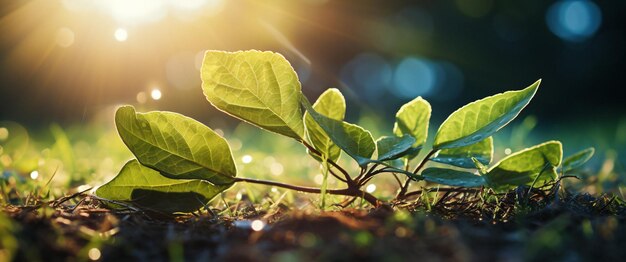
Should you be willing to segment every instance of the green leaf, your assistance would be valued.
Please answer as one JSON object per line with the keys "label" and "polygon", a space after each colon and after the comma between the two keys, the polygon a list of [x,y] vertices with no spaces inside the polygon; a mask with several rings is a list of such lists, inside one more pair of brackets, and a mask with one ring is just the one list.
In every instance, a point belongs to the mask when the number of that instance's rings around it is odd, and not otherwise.
{"label": "green leaf", "polygon": [[588,161],[594,155],[595,151],[596,150],[592,147],[585,149],[574,154],[564,159],[562,167],[563,172],[565,172],[573,170],[580,167]]}
{"label": "green leaf", "polygon": [[236,174],[236,170],[230,148],[225,139],[206,126],[197,121],[179,114],[170,112],[160,112],[136,113],[133,107],[129,106],[119,107],[116,113],[115,120],[118,131],[123,141],[142,164],[152,168],[158,170],[168,177],[178,179],[201,179],[219,185],[232,183]]}
{"label": "green leaf", "polygon": [[466,146],[455,148],[443,149],[434,157],[429,160],[464,168],[476,168],[476,165],[472,159],[474,158],[484,165],[488,165],[491,161],[493,156],[493,140],[491,136],[479,142]]}
{"label": "green leaf", "polygon": [[431,182],[436,183],[452,186],[467,187],[479,187],[485,185],[486,183],[485,179],[481,176],[476,175],[472,173],[456,170],[441,168],[437,168],[433,167],[424,169],[421,174],[424,180]]}
{"label": "green leaf", "polygon": [[334,143],[351,157],[356,160],[360,166],[364,166],[372,160],[370,159],[376,148],[373,138],[370,132],[357,125],[333,119],[325,116],[315,111],[308,100],[302,94],[301,102],[314,121],[325,131],[328,136]]}
{"label": "green leaf", "polygon": [[492,135],[513,120],[529,102],[537,91],[541,80],[539,80],[525,89],[517,91],[510,91],[488,97],[471,103],[466,105],[452,113],[443,123],[440,127],[436,135],[433,147],[435,149],[440,149],[460,147],[470,145],[478,142]]}
{"label": "green leaf", "polygon": [[498,190],[505,190],[514,188],[521,185],[526,185],[531,186],[536,185],[540,185],[544,182],[553,180],[557,178],[556,168],[561,164],[562,156],[562,144],[558,141],[549,141],[512,154],[503,159],[492,167],[484,176],[487,181],[489,186]]}
{"label": "green leaf", "polygon": [[[341,149],[333,143],[326,133],[315,121],[308,113],[305,113],[304,121],[308,137],[315,149],[327,156],[328,159],[332,161],[337,161],[341,153]],[[327,90],[319,96],[313,107],[317,112],[331,119],[339,120],[340,121],[344,119],[346,108],[345,100],[339,89],[332,88]],[[317,155],[310,153],[313,157],[320,161],[322,160]]]}
{"label": "green leaf", "polygon": [[[415,142],[412,147],[416,148],[420,147],[427,141],[429,123],[431,112],[431,107],[429,103],[421,97],[418,97],[403,105],[396,114],[396,121],[394,125],[393,132],[396,136],[410,135],[415,138]],[[415,157],[418,154],[419,150],[415,150],[411,157]]]}
{"label": "green leaf", "polygon": [[126,163],[118,175],[112,180],[98,188],[95,193],[99,197],[106,199],[115,201],[126,202],[136,206],[168,213],[181,212],[191,212],[199,209],[204,206],[214,197],[221,192],[227,189],[231,185],[225,185],[217,186],[203,180],[173,179],[168,178],[162,175],[157,171],[142,165],[136,160],[132,160]]}
{"label": "green leaf", "polygon": [[384,136],[379,138],[376,142],[377,147],[378,151],[378,160],[383,161],[396,159],[404,156],[409,153],[411,149],[415,142],[415,138],[409,135],[405,135],[401,137],[391,136]]}
{"label": "green leaf", "polygon": [[270,131],[300,140],[304,136],[303,114],[300,108],[299,101],[301,94],[301,85],[295,72],[287,60],[278,53],[251,50],[235,52],[207,51],[204,58],[201,70],[202,85],[203,91],[208,101],[217,108],[225,112],[259,127]]}

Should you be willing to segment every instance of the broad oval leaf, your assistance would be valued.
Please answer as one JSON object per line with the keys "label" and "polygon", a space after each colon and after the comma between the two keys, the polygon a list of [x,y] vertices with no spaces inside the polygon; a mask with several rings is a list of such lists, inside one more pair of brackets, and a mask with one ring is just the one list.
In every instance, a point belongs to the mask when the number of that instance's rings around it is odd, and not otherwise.
{"label": "broad oval leaf", "polygon": [[477,187],[484,186],[486,183],[484,177],[468,172],[456,170],[441,168],[437,168],[434,167],[430,168],[426,168],[420,173],[424,180],[435,183],[452,186],[467,187]]}
{"label": "broad oval leaf", "polygon": [[384,136],[379,138],[376,142],[378,153],[378,161],[384,161],[396,159],[402,157],[413,151],[410,150],[415,143],[415,138],[410,135],[405,135],[401,137],[391,136]]}
{"label": "broad oval leaf", "polygon": [[[314,148],[327,157],[330,161],[337,161],[341,153],[341,149],[333,143],[326,133],[308,113],[305,113],[304,121],[307,132],[307,135]],[[346,105],[344,97],[338,89],[332,88],[321,94],[313,106],[314,110],[323,115],[331,119],[339,120],[340,121],[344,119],[346,109]],[[311,152],[311,155],[318,160],[322,160],[316,155]]]}
{"label": "broad oval leaf", "polygon": [[[400,108],[395,117],[396,119],[393,130],[393,133],[397,136],[409,135],[414,137],[415,139],[413,146],[415,148],[421,147],[427,140],[429,123],[432,108],[429,103],[420,96],[405,104]],[[418,154],[419,150],[415,150],[411,156],[414,157]]]}
{"label": "broad oval leaf", "polygon": [[580,167],[588,161],[594,155],[595,149],[592,147],[585,149],[574,154],[564,159],[562,167],[563,172],[571,171],[572,170]]}
{"label": "broad oval leaf", "polygon": [[227,113],[264,129],[296,139],[301,140],[304,134],[303,115],[299,102],[301,94],[301,85],[295,72],[289,63],[282,55],[272,52],[264,52],[252,50],[238,52],[206,51],[201,70],[202,88],[207,100],[215,107]]}
{"label": "broad oval leaf", "polygon": [[539,80],[530,86],[522,90],[516,91],[510,91],[488,97],[468,104],[453,112],[441,125],[436,135],[433,148],[438,149],[452,148],[470,145],[478,142],[492,135],[515,118],[520,112],[529,102],[537,91],[541,80]]}
{"label": "broad oval leaf", "polygon": [[455,148],[444,149],[440,150],[436,156],[431,158],[430,160],[455,166],[465,168],[476,168],[476,165],[472,159],[474,158],[484,165],[490,165],[493,155],[493,137],[489,137],[479,142],[466,146]]}
{"label": "broad oval leaf", "polygon": [[514,188],[521,185],[536,186],[540,185],[544,182],[553,180],[557,178],[556,168],[561,164],[562,158],[562,144],[558,141],[549,141],[512,154],[506,157],[493,166],[484,176],[487,181],[489,186],[497,190],[505,190]]}
{"label": "broad oval leaf", "polygon": [[206,181],[197,179],[190,180],[186,179],[173,179],[165,177],[155,170],[142,165],[136,160],[128,161],[117,176],[107,183],[98,188],[95,193],[99,197],[110,200],[124,202],[139,207],[168,213],[183,212],[190,212],[195,211],[206,205],[211,199],[221,192],[227,189],[231,185],[214,185]]}
{"label": "broad oval leaf", "polygon": [[230,148],[225,139],[206,126],[197,121],[179,114],[170,112],[160,112],[136,113],[134,108],[130,106],[119,107],[116,113],[115,120],[118,131],[123,141],[140,162],[144,165],[160,171],[163,175],[177,179],[201,179],[219,185],[232,183],[237,173]]}
{"label": "broad oval leaf", "polygon": [[359,126],[327,117],[315,111],[306,97],[302,94],[301,98],[301,102],[314,121],[325,131],[328,136],[334,143],[351,157],[356,160],[360,166],[364,166],[371,162],[371,157],[376,148],[373,138],[370,132]]}

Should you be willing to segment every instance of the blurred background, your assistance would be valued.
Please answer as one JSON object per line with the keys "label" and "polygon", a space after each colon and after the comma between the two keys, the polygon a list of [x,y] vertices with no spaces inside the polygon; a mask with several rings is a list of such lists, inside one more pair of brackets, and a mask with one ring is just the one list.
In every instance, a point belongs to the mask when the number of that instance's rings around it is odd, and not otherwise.
{"label": "blurred background", "polygon": [[199,71],[204,51],[210,49],[234,51],[251,49],[270,50],[283,53],[296,69],[306,94],[312,101],[328,87],[338,87],[348,99],[348,120],[362,124],[378,135],[390,133],[396,109],[416,96],[424,96],[434,107],[431,125],[434,129],[455,109],[477,99],[508,90],[524,88],[538,79],[543,79],[539,93],[519,118],[501,134],[514,149],[551,139],[563,140],[567,154],[591,146],[598,148],[596,166],[611,171],[623,167],[626,144],[626,108],[621,90],[624,82],[626,31],[623,18],[626,7],[625,1],[564,0],[556,1],[527,0],[523,1],[468,0],[442,1],[236,0],[1,0],[0,12],[0,120],[16,121],[30,130],[48,130],[53,122],[65,127],[102,121],[111,123],[115,105],[132,104],[143,110],[169,110],[189,115],[215,128],[234,129],[239,122],[213,109],[201,93]]}

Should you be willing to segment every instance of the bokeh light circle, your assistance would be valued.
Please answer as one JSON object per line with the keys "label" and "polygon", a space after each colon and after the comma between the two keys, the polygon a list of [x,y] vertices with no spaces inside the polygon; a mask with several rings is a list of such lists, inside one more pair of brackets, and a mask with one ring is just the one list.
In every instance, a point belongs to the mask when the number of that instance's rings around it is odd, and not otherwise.
{"label": "bokeh light circle", "polygon": [[581,42],[593,36],[599,28],[602,20],[602,13],[596,4],[587,0],[565,0],[553,4],[548,10],[546,16],[546,21],[550,31],[563,40],[574,42]]}
{"label": "bokeh light circle", "polygon": [[409,99],[430,94],[437,83],[437,72],[434,64],[429,61],[428,60],[414,57],[407,57],[399,63],[393,75],[393,84],[390,89],[391,93],[400,98]]}
{"label": "bokeh light circle", "polygon": [[341,80],[349,86],[354,87],[368,98],[371,99],[375,99],[381,95],[385,89],[389,86],[392,78],[393,70],[390,64],[384,58],[379,55],[371,53],[364,53],[357,56],[344,66],[341,73]]}

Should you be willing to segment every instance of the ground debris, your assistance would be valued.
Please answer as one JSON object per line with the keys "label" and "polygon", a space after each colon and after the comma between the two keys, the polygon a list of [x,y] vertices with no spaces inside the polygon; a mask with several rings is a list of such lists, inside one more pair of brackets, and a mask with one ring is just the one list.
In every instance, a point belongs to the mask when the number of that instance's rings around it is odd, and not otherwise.
{"label": "ground debris", "polygon": [[549,188],[544,190],[521,188],[509,192],[498,194],[491,192],[459,189],[438,193],[438,199],[430,199],[429,205],[419,199],[396,205],[394,209],[387,206],[375,209],[344,208],[333,211],[322,211],[310,207],[302,210],[280,205],[270,209],[247,202],[230,206],[226,209],[172,216],[134,209],[110,209],[97,199],[85,194],[78,195],[59,204],[41,203],[36,206],[7,206],[2,209],[18,225],[15,233],[20,244],[14,259],[31,261],[50,260],[72,261],[89,259],[87,251],[97,248],[99,256],[97,260],[109,261],[122,260],[145,261],[197,260],[238,261],[327,261],[377,260],[390,261],[423,260],[432,261],[538,260],[560,258],[615,260],[626,255],[626,208],[621,200],[609,195],[570,194],[564,193],[557,195]]}

